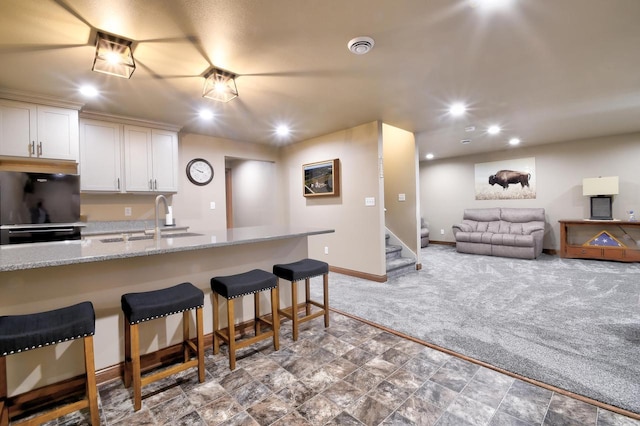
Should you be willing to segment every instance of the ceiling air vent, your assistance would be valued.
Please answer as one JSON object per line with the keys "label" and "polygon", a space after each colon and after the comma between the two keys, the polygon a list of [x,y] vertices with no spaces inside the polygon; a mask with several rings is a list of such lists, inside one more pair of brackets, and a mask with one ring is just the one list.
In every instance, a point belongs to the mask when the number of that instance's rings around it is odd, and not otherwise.
{"label": "ceiling air vent", "polygon": [[363,36],[362,37],[358,37],[351,39],[348,43],[348,49],[353,53],[358,55],[362,55],[367,53],[374,47],[374,41],[371,37]]}

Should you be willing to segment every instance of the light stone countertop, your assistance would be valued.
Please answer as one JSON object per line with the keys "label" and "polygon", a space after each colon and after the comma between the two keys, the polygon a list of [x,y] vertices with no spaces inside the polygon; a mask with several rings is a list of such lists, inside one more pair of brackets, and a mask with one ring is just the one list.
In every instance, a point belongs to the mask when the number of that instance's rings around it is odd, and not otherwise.
{"label": "light stone countertop", "polygon": [[103,242],[97,238],[86,238],[81,240],[22,244],[0,246],[0,272],[21,270],[127,258],[139,256],[146,256],[227,246],[330,233],[335,231],[331,229],[308,228],[284,226],[262,226],[258,227],[234,228],[226,230],[196,232],[201,235],[170,238],[136,240],[113,242]]}

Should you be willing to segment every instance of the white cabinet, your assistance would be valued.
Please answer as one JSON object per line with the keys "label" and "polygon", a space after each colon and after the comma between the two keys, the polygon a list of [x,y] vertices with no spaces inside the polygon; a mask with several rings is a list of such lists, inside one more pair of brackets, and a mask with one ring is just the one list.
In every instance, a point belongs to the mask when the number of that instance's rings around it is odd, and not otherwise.
{"label": "white cabinet", "polygon": [[95,191],[118,192],[123,190],[121,151],[122,139],[122,125],[117,123],[84,119],[80,120],[80,159],[81,191]]}
{"label": "white cabinet", "polygon": [[127,192],[177,192],[178,186],[178,142],[177,133],[169,131],[129,125],[124,125],[124,153],[125,175],[125,188]]}
{"label": "white cabinet", "polygon": [[78,161],[78,112],[74,110],[15,101],[0,99],[0,155],[49,159]]}

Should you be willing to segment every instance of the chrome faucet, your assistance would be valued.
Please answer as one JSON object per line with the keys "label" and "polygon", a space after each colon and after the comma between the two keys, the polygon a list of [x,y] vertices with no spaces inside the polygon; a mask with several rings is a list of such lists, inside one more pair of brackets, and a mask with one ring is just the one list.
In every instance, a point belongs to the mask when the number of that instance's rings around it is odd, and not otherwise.
{"label": "chrome faucet", "polygon": [[165,213],[168,214],[169,212],[168,203],[166,197],[163,195],[158,195],[155,200],[155,230],[154,239],[160,239],[161,235],[159,224],[159,211],[158,213],[160,200],[164,201],[165,209]]}

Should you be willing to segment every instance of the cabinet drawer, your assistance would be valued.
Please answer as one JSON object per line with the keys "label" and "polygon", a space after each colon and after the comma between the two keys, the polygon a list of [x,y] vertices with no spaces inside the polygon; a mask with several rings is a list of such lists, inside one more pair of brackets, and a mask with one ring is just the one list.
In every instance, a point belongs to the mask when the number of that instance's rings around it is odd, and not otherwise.
{"label": "cabinet drawer", "polygon": [[596,258],[602,258],[602,248],[596,247],[569,246],[571,247],[567,247],[567,255],[570,257],[575,257]]}
{"label": "cabinet drawer", "polygon": [[624,253],[624,260],[627,261],[631,261],[640,262],[640,250],[627,248]]}
{"label": "cabinet drawer", "polygon": [[625,258],[625,249],[613,248],[607,248],[603,250],[603,258],[605,259],[618,260]]}

